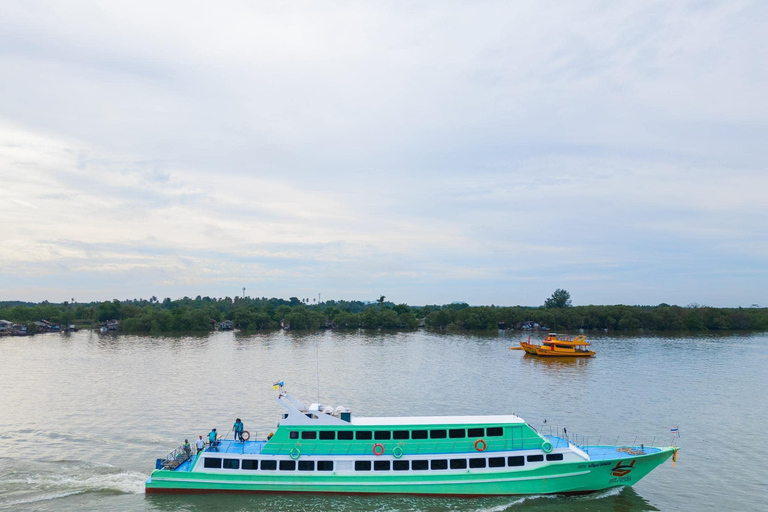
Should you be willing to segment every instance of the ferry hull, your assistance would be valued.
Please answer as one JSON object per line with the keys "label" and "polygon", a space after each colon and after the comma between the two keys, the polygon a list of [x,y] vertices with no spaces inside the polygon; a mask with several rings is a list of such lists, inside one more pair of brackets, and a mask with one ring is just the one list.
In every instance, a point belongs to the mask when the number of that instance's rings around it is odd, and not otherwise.
{"label": "ferry hull", "polygon": [[429,495],[454,496],[477,496],[588,493],[618,486],[631,486],[673,455],[675,449],[670,447],[655,453],[624,458],[551,464],[528,470],[453,471],[416,473],[411,471],[406,475],[388,473],[379,475],[372,471],[362,475],[353,474],[305,475],[293,471],[290,475],[277,471],[273,474],[243,475],[241,471],[229,473],[182,472],[162,470],[155,470],[146,484],[146,493],[197,493],[230,492],[267,493],[307,492],[316,493]]}

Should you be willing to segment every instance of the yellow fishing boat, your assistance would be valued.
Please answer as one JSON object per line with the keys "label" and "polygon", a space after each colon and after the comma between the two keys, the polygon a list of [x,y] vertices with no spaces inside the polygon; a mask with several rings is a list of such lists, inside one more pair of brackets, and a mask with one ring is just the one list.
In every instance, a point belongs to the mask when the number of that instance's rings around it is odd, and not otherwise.
{"label": "yellow fishing boat", "polygon": [[530,340],[530,335],[527,342],[520,342],[520,348],[529,354],[548,357],[590,357],[595,355],[595,352],[588,349],[590,343],[586,342],[586,336],[582,335],[572,338],[561,337],[555,333],[549,333],[541,345],[532,344]]}

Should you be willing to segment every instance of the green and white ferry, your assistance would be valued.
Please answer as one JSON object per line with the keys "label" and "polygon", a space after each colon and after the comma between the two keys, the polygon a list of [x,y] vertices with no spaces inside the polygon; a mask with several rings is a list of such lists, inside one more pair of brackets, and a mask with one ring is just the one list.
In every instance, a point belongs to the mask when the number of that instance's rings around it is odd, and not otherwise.
{"label": "green and white ferry", "polygon": [[223,439],[193,455],[190,450],[178,449],[157,461],[156,468],[146,482],[146,493],[271,492],[301,492],[478,496],[566,493],[587,493],[618,486],[632,485],[670,457],[676,458],[677,447],[615,446],[577,444],[564,435],[543,435],[516,415],[389,417],[357,417],[344,407],[334,408],[320,404],[306,405],[285,392],[280,382],[277,403],[286,409],[273,436],[266,440],[239,441]]}

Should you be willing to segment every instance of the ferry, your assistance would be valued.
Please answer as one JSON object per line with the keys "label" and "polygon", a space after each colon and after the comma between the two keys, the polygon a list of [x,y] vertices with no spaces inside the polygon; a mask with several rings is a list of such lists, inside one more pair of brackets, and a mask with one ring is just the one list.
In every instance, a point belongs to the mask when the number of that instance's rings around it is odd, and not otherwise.
{"label": "ferry", "polygon": [[547,357],[591,357],[595,355],[594,351],[588,349],[590,343],[586,342],[586,336],[582,335],[571,339],[571,338],[562,337],[555,333],[549,333],[541,345],[532,344],[529,336],[528,342],[520,342],[520,347],[511,347],[511,349],[518,350],[523,350],[529,354]]}
{"label": "ferry", "polygon": [[306,405],[286,392],[279,382],[277,402],[286,409],[274,433],[266,440],[219,440],[194,454],[181,448],[156,461],[156,467],[145,485],[146,493],[287,492],[394,494],[455,496],[483,496],[545,494],[583,494],[619,486],[631,486],[668,459],[677,456],[677,447],[615,446],[577,444],[564,435],[543,435],[517,415],[381,417],[359,417],[343,406],[334,408],[317,403]]}

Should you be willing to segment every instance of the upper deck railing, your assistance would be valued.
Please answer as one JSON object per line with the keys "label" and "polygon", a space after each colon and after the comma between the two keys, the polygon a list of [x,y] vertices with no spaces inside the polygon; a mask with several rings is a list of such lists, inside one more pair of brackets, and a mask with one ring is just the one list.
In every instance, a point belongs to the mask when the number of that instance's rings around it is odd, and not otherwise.
{"label": "upper deck railing", "polygon": [[[657,446],[657,438],[659,443],[663,443],[666,438],[661,436],[642,436],[631,434],[605,435],[593,434],[588,436],[577,433],[569,432],[565,427],[548,426],[548,432],[543,434],[552,442],[554,448],[562,448],[572,444],[586,453],[592,458],[602,458],[608,454],[614,455],[617,448],[624,451],[618,451],[630,455],[641,455],[643,451],[648,452]],[[666,446],[676,446],[678,436],[674,435]]]}

